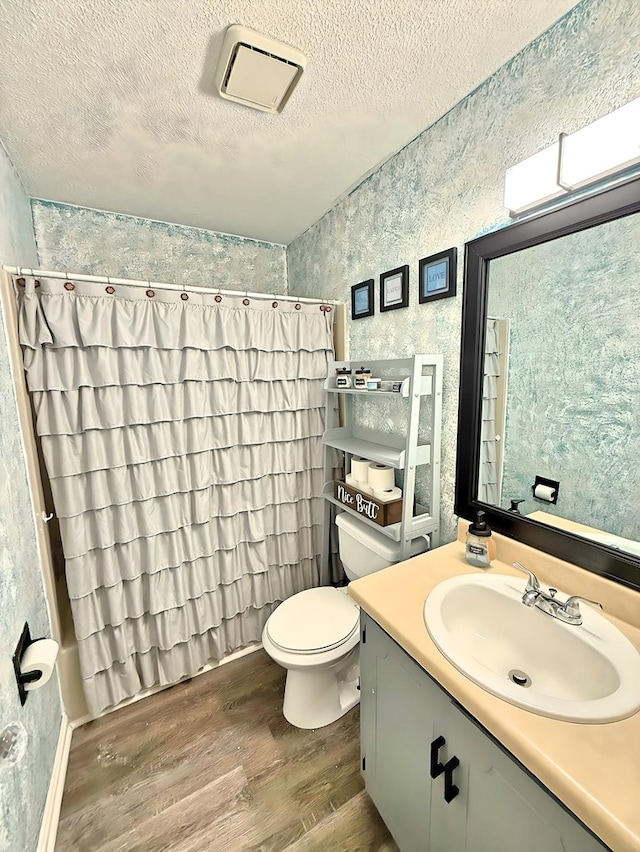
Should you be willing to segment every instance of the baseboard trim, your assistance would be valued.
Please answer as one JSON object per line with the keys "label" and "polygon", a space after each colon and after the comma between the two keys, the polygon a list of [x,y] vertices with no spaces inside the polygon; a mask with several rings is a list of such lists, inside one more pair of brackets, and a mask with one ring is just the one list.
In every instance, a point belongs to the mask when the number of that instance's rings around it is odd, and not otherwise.
{"label": "baseboard trim", "polygon": [[54,761],[37,848],[37,852],[54,852],[58,828],[63,793],[71,744],[72,727],[67,716],[63,713],[61,721],[59,738]]}

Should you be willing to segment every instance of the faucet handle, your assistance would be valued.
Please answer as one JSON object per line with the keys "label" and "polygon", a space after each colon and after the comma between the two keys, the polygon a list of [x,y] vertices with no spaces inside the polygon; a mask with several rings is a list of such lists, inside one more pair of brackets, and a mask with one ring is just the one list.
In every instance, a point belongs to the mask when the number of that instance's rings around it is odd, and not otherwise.
{"label": "faucet handle", "polygon": [[520,563],[516,561],[517,562],[513,562],[513,566],[520,570],[528,575],[528,578],[526,590],[529,591],[540,591],[540,584],[538,579],[535,574]]}
{"label": "faucet handle", "polygon": [[564,609],[567,615],[572,616],[579,616],[580,614],[579,602],[581,601],[600,608],[600,609],[604,609],[601,603],[584,597],[579,595],[572,595],[564,602]]}

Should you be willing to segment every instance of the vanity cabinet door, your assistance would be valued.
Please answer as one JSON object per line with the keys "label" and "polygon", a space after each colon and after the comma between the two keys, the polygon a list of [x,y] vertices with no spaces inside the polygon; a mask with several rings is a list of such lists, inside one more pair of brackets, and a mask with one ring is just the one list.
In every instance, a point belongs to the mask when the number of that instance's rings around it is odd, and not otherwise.
{"label": "vanity cabinet door", "polygon": [[598,841],[473,720],[454,703],[446,692],[363,611],[361,615],[361,747],[366,788],[402,852],[587,852],[607,852],[607,847]]}
{"label": "vanity cabinet door", "polygon": [[592,852],[603,852],[606,848],[597,840],[515,761],[454,704],[450,702],[445,716],[437,722],[437,729],[445,731],[446,740],[461,763],[453,774],[453,781],[460,790],[456,797],[448,805],[442,796],[432,794],[430,852],[514,852]]}
{"label": "vanity cabinet door", "polygon": [[402,852],[428,852],[429,824],[433,781],[430,774],[431,743],[435,739],[434,722],[446,702],[441,690],[431,682],[422,669],[391,640],[365,615],[361,629],[366,629],[366,636],[361,643],[361,742],[364,778],[367,790]]}

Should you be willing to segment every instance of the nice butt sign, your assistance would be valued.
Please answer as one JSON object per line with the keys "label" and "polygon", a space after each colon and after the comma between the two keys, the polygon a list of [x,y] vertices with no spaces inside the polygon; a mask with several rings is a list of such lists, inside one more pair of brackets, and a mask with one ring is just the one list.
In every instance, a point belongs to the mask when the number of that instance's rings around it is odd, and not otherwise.
{"label": "nice butt sign", "polygon": [[401,518],[402,508],[402,499],[391,502],[385,503],[376,500],[374,496],[365,494],[342,482],[334,481],[334,497],[341,503],[355,512],[367,518],[378,525],[383,526],[398,522]]}

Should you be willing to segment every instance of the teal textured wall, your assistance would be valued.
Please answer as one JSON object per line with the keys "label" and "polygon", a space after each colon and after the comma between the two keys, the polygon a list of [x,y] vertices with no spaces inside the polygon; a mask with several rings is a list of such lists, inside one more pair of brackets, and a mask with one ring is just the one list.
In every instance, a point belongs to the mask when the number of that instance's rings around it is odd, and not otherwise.
{"label": "teal textured wall", "polygon": [[42,268],[180,284],[281,294],[286,292],[286,254],[283,246],[196,228],[36,199],[31,199],[38,251]]}
{"label": "teal textured wall", "polygon": [[[19,725],[22,737],[21,758],[14,764],[0,759],[0,851],[9,852],[32,852],[36,846],[60,728],[61,706],[56,674],[43,688],[31,692],[24,708],[20,704],[13,671],[12,656],[26,620],[29,624],[32,636],[38,637],[51,635],[40,569],[33,516],[5,335],[4,319],[0,314],[0,730],[9,725]],[[28,198],[4,150],[0,144],[0,264],[38,266]]]}
{"label": "teal textured wall", "polygon": [[[445,365],[444,385],[441,518],[444,542],[455,537],[453,506],[461,323],[463,243],[509,222],[502,202],[505,169],[556,141],[559,131],[572,132],[640,95],[640,65],[637,48],[640,33],[640,6],[636,0],[585,0],[377,171],[287,248],[289,289],[301,294],[317,294],[349,301],[351,285],[373,277],[376,281],[376,316],[352,322],[350,329],[351,358],[404,356],[416,352],[442,352]],[[424,305],[417,304],[418,259],[453,246],[459,247],[458,296]],[[379,314],[378,277],[383,272],[406,263],[410,265],[410,308]],[[384,421],[393,429],[395,415],[390,411]]]}

